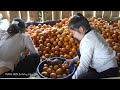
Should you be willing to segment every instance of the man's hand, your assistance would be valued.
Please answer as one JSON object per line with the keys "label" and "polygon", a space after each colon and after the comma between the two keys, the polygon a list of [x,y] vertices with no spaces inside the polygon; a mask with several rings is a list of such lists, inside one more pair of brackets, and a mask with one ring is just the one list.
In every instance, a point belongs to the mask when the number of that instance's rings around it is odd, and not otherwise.
{"label": "man's hand", "polygon": [[65,59],[67,60],[63,63],[68,63],[69,65],[70,66],[73,62],[74,64],[74,59]]}

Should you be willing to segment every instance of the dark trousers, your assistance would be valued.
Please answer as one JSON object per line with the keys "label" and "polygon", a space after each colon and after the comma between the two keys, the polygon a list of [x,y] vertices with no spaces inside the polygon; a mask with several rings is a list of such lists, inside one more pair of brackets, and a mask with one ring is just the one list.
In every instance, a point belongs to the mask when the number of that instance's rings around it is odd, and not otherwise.
{"label": "dark trousers", "polygon": [[29,55],[22,60],[20,60],[20,61],[16,67],[15,68],[13,72],[10,71],[5,73],[1,75],[0,74],[0,78],[28,78],[32,73],[36,72],[37,67],[40,62],[39,56],[36,54],[33,54]]}
{"label": "dark trousers", "polygon": [[83,74],[79,76],[79,79],[99,79],[103,78],[116,77],[119,75],[118,68],[119,67],[114,67],[116,68],[111,68],[100,73],[98,73],[95,69],[91,68],[90,67],[88,72]]}

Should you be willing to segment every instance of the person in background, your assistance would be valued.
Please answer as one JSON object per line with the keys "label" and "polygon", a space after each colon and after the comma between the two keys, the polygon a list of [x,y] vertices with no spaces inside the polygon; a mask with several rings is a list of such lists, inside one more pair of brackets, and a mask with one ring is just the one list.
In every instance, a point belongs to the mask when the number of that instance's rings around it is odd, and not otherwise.
{"label": "person in background", "polygon": [[[36,72],[36,69],[40,61],[39,58],[38,51],[35,47],[30,36],[29,35],[24,33],[26,28],[25,27],[25,23],[22,19],[18,18],[14,18],[12,22],[11,23],[11,24],[7,30],[7,33],[1,38],[0,43],[0,78],[11,78],[14,77],[12,78],[26,77],[24,78],[31,76],[29,75],[33,73]],[[31,53],[24,58],[25,59],[20,60],[21,53],[25,51],[26,50],[27,50]]]}
{"label": "person in background", "polygon": [[0,40],[2,36],[4,36],[7,31],[8,27],[9,27],[10,23],[7,19],[3,19],[3,16],[0,12]]}
{"label": "person in background", "polygon": [[80,63],[75,72],[73,76],[72,75],[72,79],[96,79],[112,77],[117,77],[118,75],[118,67],[117,60],[115,58],[116,54],[113,50],[105,40],[97,31],[90,27],[89,21],[83,16],[80,14],[78,14],[74,16],[70,19],[68,26],[73,35],[73,36],[76,40],[80,42],[79,53],[76,57],[72,59],[66,60],[66,62],[70,64],[75,62],[76,61],[80,60]]}

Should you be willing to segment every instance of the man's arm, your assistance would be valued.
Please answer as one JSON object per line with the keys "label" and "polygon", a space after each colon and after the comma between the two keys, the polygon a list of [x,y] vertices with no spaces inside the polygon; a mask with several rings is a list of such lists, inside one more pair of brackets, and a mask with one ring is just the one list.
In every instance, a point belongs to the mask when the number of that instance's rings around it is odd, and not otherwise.
{"label": "man's arm", "polygon": [[30,36],[28,35],[26,35],[25,40],[25,45],[28,50],[30,53],[31,54],[38,53],[38,50],[34,45]]}

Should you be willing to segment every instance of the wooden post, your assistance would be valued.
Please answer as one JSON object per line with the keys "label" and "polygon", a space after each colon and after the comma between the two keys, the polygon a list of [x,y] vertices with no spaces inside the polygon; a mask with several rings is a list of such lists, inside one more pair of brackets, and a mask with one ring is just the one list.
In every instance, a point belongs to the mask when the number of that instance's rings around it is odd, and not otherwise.
{"label": "wooden post", "polygon": [[110,20],[114,22],[118,22],[119,19],[120,21],[119,12],[120,11],[111,11],[111,16]]}
{"label": "wooden post", "polygon": [[112,11],[111,14],[112,12],[112,17],[119,17],[119,11]]}
{"label": "wooden post", "polygon": [[42,18],[42,23],[44,20],[44,13],[45,12],[41,11],[42,16],[41,20]]}
{"label": "wooden post", "polygon": [[31,21],[30,20],[30,14],[28,10],[27,12],[27,22]]}
{"label": "wooden post", "polygon": [[25,21],[27,21],[27,11],[20,11],[21,15],[21,18]]}
{"label": "wooden post", "polygon": [[93,17],[96,17],[96,11],[93,11]]}
{"label": "wooden post", "polygon": [[52,20],[52,11],[44,11],[44,20]]}
{"label": "wooden post", "polygon": [[60,11],[60,19],[63,19],[63,11]]}
{"label": "wooden post", "polygon": [[96,11],[96,17],[98,18],[102,18],[102,11]]}
{"label": "wooden post", "polygon": [[19,16],[21,19],[21,12],[19,10]]}
{"label": "wooden post", "polygon": [[120,10],[119,12],[119,18],[120,16]]}
{"label": "wooden post", "polygon": [[55,13],[56,12],[52,11],[52,20],[55,20]]}
{"label": "wooden post", "polygon": [[111,11],[104,11],[103,18],[107,20],[109,20],[111,17]]}
{"label": "wooden post", "polygon": [[10,11],[10,21],[11,21],[15,18],[20,18],[19,15],[19,11]]}
{"label": "wooden post", "polygon": [[60,18],[60,11],[54,11],[54,20],[59,20]]}
{"label": "wooden post", "polygon": [[69,18],[71,15],[72,17],[71,12],[72,11],[62,11],[62,18],[64,19],[65,18]]}
{"label": "wooden post", "polygon": [[85,16],[86,18],[90,18],[93,17],[93,11],[85,11]]}
{"label": "wooden post", "polygon": [[83,11],[73,11],[73,16],[78,13],[84,14],[83,13]]}
{"label": "wooden post", "polygon": [[39,20],[39,11],[29,11],[30,15],[30,21],[38,22]]}
{"label": "wooden post", "polygon": [[71,11],[72,18],[74,15],[74,11]]}

